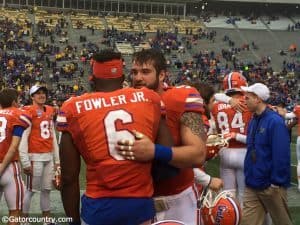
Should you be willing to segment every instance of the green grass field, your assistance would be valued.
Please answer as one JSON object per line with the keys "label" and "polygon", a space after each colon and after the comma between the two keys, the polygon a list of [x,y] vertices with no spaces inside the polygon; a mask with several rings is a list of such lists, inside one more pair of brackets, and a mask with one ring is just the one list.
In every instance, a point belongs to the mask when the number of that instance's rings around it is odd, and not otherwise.
{"label": "green grass field", "polygon": [[[290,211],[293,221],[294,225],[300,225],[300,213],[299,215],[300,209],[300,193],[296,190],[295,186],[297,183],[297,177],[296,166],[297,162],[296,151],[296,129],[293,129],[292,135],[291,152],[291,164],[294,166],[291,166],[291,171],[292,177],[291,181],[292,185],[291,189],[294,190],[289,192],[289,200],[293,200],[296,198],[298,201],[298,203],[295,207],[294,205],[290,207],[289,206]],[[206,167],[207,173],[213,176],[219,177],[219,157],[208,162]]]}

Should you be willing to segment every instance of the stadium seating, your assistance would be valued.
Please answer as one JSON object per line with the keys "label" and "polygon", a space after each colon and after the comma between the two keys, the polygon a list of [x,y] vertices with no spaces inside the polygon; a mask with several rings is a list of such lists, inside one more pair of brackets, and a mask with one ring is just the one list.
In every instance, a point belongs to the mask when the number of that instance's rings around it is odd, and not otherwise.
{"label": "stadium seating", "polygon": [[[103,21],[100,17],[96,16],[90,16],[87,14],[82,13],[78,13],[78,14],[70,16],[71,21],[73,29],[83,28],[87,28],[92,26],[97,30],[104,30],[105,28],[104,22]],[[82,24],[82,26],[78,25],[81,24]]]}
{"label": "stadium seating", "polygon": [[112,16],[106,16],[105,18],[107,22],[109,30],[110,29],[112,29],[112,27],[120,31],[131,32],[139,32],[141,31],[140,26],[138,21],[134,20],[134,18],[130,16],[120,16],[116,17]]}

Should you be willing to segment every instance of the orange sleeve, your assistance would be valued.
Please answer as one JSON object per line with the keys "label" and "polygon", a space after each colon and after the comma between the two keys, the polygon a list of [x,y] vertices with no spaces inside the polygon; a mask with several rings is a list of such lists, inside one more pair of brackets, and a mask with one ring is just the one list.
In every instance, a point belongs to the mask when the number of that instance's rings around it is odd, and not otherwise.
{"label": "orange sleeve", "polygon": [[295,106],[293,111],[295,115],[296,115],[299,120],[300,116],[300,105],[297,105]]}
{"label": "orange sleeve", "polygon": [[72,105],[72,100],[71,100],[64,102],[58,113],[56,120],[56,129],[59,131],[69,131],[70,133],[69,127],[70,129],[70,125],[72,118],[72,110],[71,103]]}
{"label": "orange sleeve", "polygon": [[218,102],[214,103],[212,108],[211,113],[216,121],[217,117],[216,119],[217,116],[217,113],[218,103],[216,103]]}
{"label": "orange sleeve", "polygon": [[32,118],[30,114],[25,111],[21,110],[18,109],[16,114],[17,114],[14,126],[21,126],[25,129],[29,127],[30,125],[31,127],[32,122]]}
{"label": "orange sleeve", "polygon": [[184,99],[183,97],[182,101],[184,112],[191,112],[204,113],[203,99],[202,98],[200,94],[195,88],[191,87],[183,87],[182,90],[182,96],[184,96]]}

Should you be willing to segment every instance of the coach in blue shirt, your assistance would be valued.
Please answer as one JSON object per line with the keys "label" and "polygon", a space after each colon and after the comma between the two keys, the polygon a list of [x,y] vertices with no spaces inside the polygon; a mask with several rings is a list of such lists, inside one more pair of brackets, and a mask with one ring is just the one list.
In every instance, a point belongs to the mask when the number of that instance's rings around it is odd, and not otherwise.
{"label": "coach in blue shirt", "polygon": [[273,221],[274,225],[291,225],[292,223],[287,204],[287,194],[286,189],[290,184],[290,139],[288,131],[283,119],[279,114],[268,108],[265,102],[270,97],[270,92],[267,86],[261,83],[257,83],[248,87],[242,87],[242,90],[245,91],[245,99],[248,109],[254,113],[248,127],[247,138],[247,151],[244,164],[245,181],[246,185],[244,196],[242,225],[263,225],[265,214],[269,212]]}

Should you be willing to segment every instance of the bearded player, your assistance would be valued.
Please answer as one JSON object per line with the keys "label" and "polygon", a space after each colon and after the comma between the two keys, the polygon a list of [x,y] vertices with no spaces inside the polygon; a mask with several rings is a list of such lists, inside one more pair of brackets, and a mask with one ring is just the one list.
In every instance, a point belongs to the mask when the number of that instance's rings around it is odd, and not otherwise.
{"label": "bearded player", "polygon": [[[92,79],[94,83],[95,92],[72,98],[65,102],[57,119],[57,127],[62,133],[60,148],[62,175],[62,199],[66,215],[73,218],[73,224],[106,225],[145,225],[150,224],[154,216],[153,187],[151,172],[152,161],[141,163],[133,161],[135,157],[132,151],[125,152],[121,155],[116,151],[115,146],[119,138],[133,141],[135,136],[134,130],[139,130],[145,134],[153,141],[167,145],[172,145],[172,138],[160,123],[161,111],[161,100],[158,94],[149,89],[143,88],[139,90],[131,88],[121,88],[124,80],[123,69],[123,64],[120,53],[116,53],[109,50],[104,50],[94,55],[92,67],[93,72]],[[80,217],[79,208],[79,186],[80,158],[81,156],[86,164],[87,182],[86,191],[81,199],[82,208]],[[171,157],[165,155],[163,149],[159,149],[156,160],[172,160]],[[159,137],[163,137],[168,141],[162,141]],[[175,161],[177,156],[173,155]]]}
{"label": "bearded player", "polygon": [[[203,105],[203,100],[197,90],[189,86],[169,87],[165,87],[163,82],[166,76],[166,61],[163,55],[160,51],[153,49],[147,49],[133,55],[131,74],[132,72],[133,86],[137,88],[147,87],[159,93],[165,105],[166,123],[172,134],[175,146],[171,149],[165,149],[166,154],[181,153],[176,165],[172,162],[170,164],[179,167],[189,167],[180,169],[179,174],[169,179],[163,180],[154,184],[154,193],[156,208],[156,217],[157,221],[172,219],[179,220],[188,225],[196,225],[199,221],[199,214],[197,214],[197,205],[198,193],[194,181],[194,175],[192,167],[201,167],[205,159],[205,152],[206,130],[203,123],[202,116],[204,112]],[[156,149],[163,147],[148,143],[145,139],[134,142],[134,146],[129,146],[135,150],[135,154],[136,160],[145,160],[144,155],[151,153],[156,155]],[[117,147],[120,150],[127,148],[120,143]],[[198,159],[200,155],[200,162]]]}

